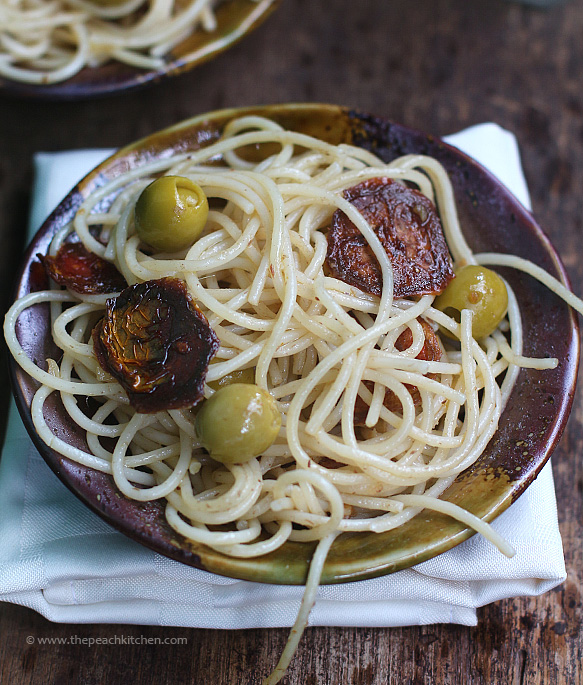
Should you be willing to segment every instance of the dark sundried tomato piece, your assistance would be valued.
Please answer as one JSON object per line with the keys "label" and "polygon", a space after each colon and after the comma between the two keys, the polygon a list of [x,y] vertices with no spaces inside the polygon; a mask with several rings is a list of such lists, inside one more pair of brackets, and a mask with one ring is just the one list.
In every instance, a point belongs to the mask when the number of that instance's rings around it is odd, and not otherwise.
{"label": "dark sundried tomato piece", "polygon": [[[416,359],[428,361],[438,361],[441,359],[442,351],[441,345],[438,337],[430,324],[421,318],[416,319],[423,329],[425,338],[423,347],[417,355]],[[396,349],[401,352],[406,350],[413,344],[413,334],[410,328],[406,328],[398,337],[395,343]]]}
{"label": "dark sundried tomato piece", "polygon": [[[387,178],[373,178],[344,191],[344,197],[354,205],[367,221],[379,238],[392,264],[394,277],[394,296],[399,298],[417,295],[441,293],[454,276],[451,260],[436,210],[432,202],[418,191],[404,186]],[[370,294],[380,295],[382,290],[382,275],[380,265],[364,237],[349,218],[338,209],[333,216],[332,225],[328,232],[327,263],[332,274],[337,278]]]}
{"label": "dark sundried tomato piece", "polygon": [[61,246],[55,256],[48,256],[38,255],[49,277],[58,284],[66,287],[75,292],[83,294],[104,294],[119,291],[127,286],[126,280],[112,263],[87,250],[83,244],[79,243],[66,243]]}
{"label": "dark sundried tomato piece", "polygon": [[[425,337],[424,345],[415,359],[430,361],[440,361],[442,351],[439,339],[431,326],[424,319],[417,319],[423,329]],[[369,407],[360,396],[357,396],[354,414],[354,422],[357,426],[364,425]],[[394,413],[399,413],[403,410],[401,403],[397,396],[390,390],[386,389],[383,403],[385,407]],[[399,336],[395,342],[395,347],[400,351],[404,351],[410,347],[413,341],[413,335],[410,328],[406,328]],[[421,402],[421,396],[418,388],[409,384],[404,384],[412,397],[415,406],[419,406]],[[370,381],[363,381],[367,388],[372,392],[374,388],[374,383]],[[433,378],[434,374],[428,374],[428,378]]]}
{"label": "dark sundried tomato piece", "polygon": [[163,278],[131,286],[122,291],[118,297],[108,300],[105,315],[93,329],[94,349],[100,365],[120,383],[126,392],[132,406],[140,413],[150,413],[195,405],[203,396],[204,382],[210,361],[219,347],[219,341],[204,315],[188,293],[184,282],[175,278]]}

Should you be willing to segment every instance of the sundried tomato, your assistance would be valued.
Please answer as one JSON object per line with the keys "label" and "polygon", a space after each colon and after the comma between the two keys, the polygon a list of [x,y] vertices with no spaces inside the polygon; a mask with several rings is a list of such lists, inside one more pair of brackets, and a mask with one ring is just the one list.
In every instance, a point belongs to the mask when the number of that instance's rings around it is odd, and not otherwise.
{"label": "sundried tomato", "polygon": [[[438,361],[441,359],[442,351],[441,345],[438,337],[430,324],[420,317],[416,320],[421,326],[423,330],[425,338],[423,347],[417,355],[416,359],[428,361]],[[405,351],[413,344],[413,336],[411,328],[407,327],[398,337],[395,342],[395,346],[398,351]]]}
{"label": "sundried tomato", "polygon": [[123,276],[112,263],[87,250],[83,243],[64,243],[59,249],[55,257],[38,255],[49,277],[58,284],[66,287],[75,292],[83,294],[104,294],[119,291],[127,286],[127,282]]}
{"label": "sundried tomato", "polygon": [[[375,232],[384,248],[392,264],[394,280],[394,294],[397,298],[442,292],[454,276],[450,257],[437,212],[432,202],[420,192],[402,185],[387,178],[381,177],[365,181],[344,191],[344,197],[356,207]],[[382,273],[379,263],[364,237],[351,220],[342,211],[338,210],[333,215],[332,225],[328,232],[327,264],[332,274],[337,278],[370,294],[380,295],[382,290]]]}
{"label": "sundried tomato", "polygon": [[[423,329],[425,337],[424,345],[415,359],[430,361],[439,361],[442,351],[439,339],[430,325],[422,319],[417,319]],[[357,396],[354,414],[354,422],[357,426],[364,425],[369,408],[361,397]],[[395,413],[400,413],[402,409],[401,402],[392,390],[386,389],[383,403],[386,408]],[[395,342],[396,349],[403,352],[410,347],[413,341],[413,336],[410,328],[406,328],[399,336]],[[411,395],[415,406],[419,406],[421,402],[421,396],[418,388],[409,384],[404,384]],[[372,392],[374,388],[374,383],[370,381],[363,381],[367,388]],[[433,378],[434,374],[428,374],[428,378]]]}
{"label": "sundried tomato", "polygon": [[184,282],[175,278],[163,278],[131,286],[122,291],[118,297],[108,300],[105,315],[93,329],[94,351],[102,368],[116,378],[127,393],[130,403],[138,412],[149,413],[195,405],[203,396],[204,382],[210,361],[219,347],[219,341],[204,315],[188,293]]}

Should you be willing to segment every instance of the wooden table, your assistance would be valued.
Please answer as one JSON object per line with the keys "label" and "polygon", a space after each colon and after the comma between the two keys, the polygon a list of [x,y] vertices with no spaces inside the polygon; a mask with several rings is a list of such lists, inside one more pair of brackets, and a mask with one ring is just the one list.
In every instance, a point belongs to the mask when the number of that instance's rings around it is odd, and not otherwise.
{"label": "wooden table", "polygon": [[[441,136],[482,121],[495,121],[517,134],[536,216],[564,259],[576,292],[583,293],[583,260],[581,256],[583,209],[583,2],[575,0],[547,11],[499,0],[358,0],[285,0],[279,10],[255,33],[226,54],[188,74],[146,90],[108,99],[75,103],[36,103],[0,98],[0,224],[3,246],[0,256],[0,294],[6,307],[24,235],[32,176],[32,155],[35,151],[121,145],[192,115],[222,107],[292,101],[321,101],[354,106]],[[583,569],[581,530],[583,511],[582,428],[583,400],[579,392],[568,427],[553,459],[568,577],[564,585],[540,598],[505,600],[479,610],[477,628],[446,625],[385,629],[308,629],[285,682],[297,684],[464,683],[583,683],[582,604],[580,594]],[[275,664],[287,637],[287,630],[222,631],[130,626],[52,624],[29,609],[0,604],[0,683],[40,683],[257,683]],[[66,638],[74,634],[82,638],[118,638],[118,645],[27,645],[26,636]],[[150,638],[186,638],[186,645],[126,644]],[[3,363],[0,381],[3,417],[8,399]]]}

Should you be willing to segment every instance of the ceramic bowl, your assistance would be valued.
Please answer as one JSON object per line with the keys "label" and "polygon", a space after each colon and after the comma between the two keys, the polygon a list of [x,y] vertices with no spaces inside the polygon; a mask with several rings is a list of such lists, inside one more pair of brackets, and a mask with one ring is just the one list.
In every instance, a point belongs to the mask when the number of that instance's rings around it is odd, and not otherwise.
{"label": "ceramic bowl", "polygon": [[[368,148],[387,161],[404,154],[421,153],[435,157],[445,166],[453,184],[461,222],[468,241],[475,251],[506,252],[530,259],[566,283],[566,275],[557,254],[529,212],[497,180],[472,159],[437,138],[387,120],[335,106],[301,104],[218,111],[195,118],[155,134],[117,152],[79,182],[40,229],[26,255],[17,290],[17,296],[48,286],[36,254],[45,253],[55,231],[72,217],[84,198],[107,180],[148,161],[177,151],[194,150],[216,139],[229,119],[251,113],[267,116],[286,127],[336,144],[344,142]],[[558,368],[546,371],[522,369],[495,436],[475,464],[457,478],[442,497],[491,522],[531,484],[557,444],[568,417],[574,393],[579,352],[579,338],[576,317],[561,300],[529,276],[511,269],[502,269],[521,303],[526,355],[559,358]],[[36,434],[30,418],[29,406],[36,384],[12,362],[11,370],[16,399],[25,425],[41,454],[60,479],[84,502],[118,530],[162,554],[185,563],[231,577],[272,583],[295,584],[304,582],[314,545],[289,542],[274,553],[253,559],[235,559],[183,539],[166,524],[161,502],[141,503],[128,500],[118,493],[111,477],[71,462],[47,447]],[[323,583],[350,581],[394,572],[426,560],[449,549],[471,536],[474,532],[449,517],[426,510],[402,527],[385,533],[343,534],[337,538],[328,556],[322,578]],[[17,332],[28,355],[36,359],[45,359],[52,350],[47,307],[37,306],[22,314]],[[49,424],[60,437],[83,446],[83,436],[74,430],[54,393],[47,407]]]}
{"label": "ceramic bowl", "polygon": [[51,100],[75,100],[107,95],[138,89],[187,71],[213,58],[233,45],[260,25],[279,4],[282,0],[225,0],[216,10],[217,28],[211,32],[198,30],[182,41],[169,53],[163,66],[157,69],[142,69],[114,61],[109,62],[94,68],[85,68],[68,80],[50,85],[31,85],[5,79],[0,76],[0,91],[20,97]]}

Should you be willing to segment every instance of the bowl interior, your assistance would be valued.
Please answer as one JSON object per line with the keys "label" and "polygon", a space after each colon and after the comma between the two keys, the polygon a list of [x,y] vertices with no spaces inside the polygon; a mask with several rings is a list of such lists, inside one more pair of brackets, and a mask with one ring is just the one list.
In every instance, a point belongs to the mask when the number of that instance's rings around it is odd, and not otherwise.
{"label": "bowl interior", "polygon": [[[225,110],[197,117],[142,140],[117,152],[79,183],[43,225],[27,252],[16,293],[17,297],[48,286],[36,254],[46,252],[54,232],[73,216],[81,201],[103,182],[151,159],[201,147],[216,138],[227,121],[242,114],[254,113],[270,117],[284,126],[335,143],[347,142],[370,149],[387,161],[404,154],[421,153],[438,158],[451,176],[464,233],[473,250],[513,253],[537,263],[553,275],[566,281],[565,271],[549,241],[522,205],[491,175],[470,158],[436,138],[380,118],[330,105],[280,105],[239,110]],[[558,441],[567,420],[574,393],[579,353],[579,338],[576,317],[561,300],[529,276],[506,268],[503,273],[514,289],[522,308],[526,355],[559,358],[558,368],[546,372],[522,369],[495,436],[477,463],[460,475],[443,496],[489,522],[507,508],[535,478]],[[24,422],[36,446],[52,469],[77,496],[118,530],[162,554],[182,562],[231,577],[273,583],[292,584],[304,582],[314,545],[289,542],[274,553],[253,559],[235,559],[183,539],[166,524],[161,502],[139,503],[122,497],[110,477],[69,461],[40,442],[31,423],[29,405],[37,385],[11,361],[11,371],[16,399]],[[346,533],[337,538],[325,563],[323,584],[353,580],[394,572],[428,559],[456,545],[474,533],[464,525],[436,512],[425,511],[398,529],[379,534]],[[46,359],[51,349],[47,307],[37,305],[21,315],[17,331],[22,345],[32,359]],[[47,421],[62,438],[83,446],[85,438],[73,428],[54,394],[47,406]]]}

